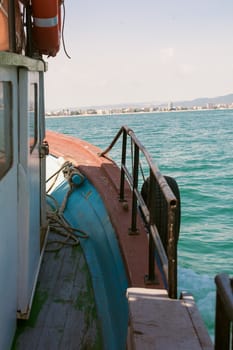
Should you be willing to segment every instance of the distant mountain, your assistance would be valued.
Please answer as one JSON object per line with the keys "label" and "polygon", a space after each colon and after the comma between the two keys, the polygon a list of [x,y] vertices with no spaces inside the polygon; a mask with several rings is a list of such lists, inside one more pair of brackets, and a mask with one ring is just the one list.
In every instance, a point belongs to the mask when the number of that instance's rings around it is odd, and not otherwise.
{"label": "distant mountain", "polygon": [[233,94],[229,94],[227,95],[210,98],[207,97],[194,99],[195,100],[185,101],[177,101],[173,103],[175,107],[176,106],[182,106],[186,107],[199,106],[204,106],[209,103],[210,104],[215,104],[213,105],[222,104],[229,104],[233,103]]}
{"label": "distant mountain", "polygon": [[[206,106],[207,103],[216,105],[217,104],[229,104],[233,103],[233,94],[229,94],[227,95],[210,98],[209,97],[197,98],[192,100],[176,101],[172,101],[174,106],[181,106],[189,108],[189,107],[196,106]],[[159,106],[163,107],[168,105],[168,102],[149,101],[151,102],[142,102],[122,103],[109,105],[95,106],[88,107],[91,108],[97,108],[101,109],[116,108],[138,107],[155,106]]]}

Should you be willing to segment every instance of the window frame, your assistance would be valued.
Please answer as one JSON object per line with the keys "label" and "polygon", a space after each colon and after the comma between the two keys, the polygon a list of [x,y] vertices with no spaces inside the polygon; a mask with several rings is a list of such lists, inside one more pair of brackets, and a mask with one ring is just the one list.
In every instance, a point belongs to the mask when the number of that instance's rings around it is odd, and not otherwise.
{"label": "window frame", "polygon": [[36,82],[32,82],[29,86],[28,101],[28,116],[29,120],[28,127],[29,128],[28,133],[30,153],[32,153],[36,146],[38,142],[38,85]]}
{"label": "window frame", "polygon": [[0,126],[3,126],[0,129],[0,181],[7,174],[12,167],[13,163],[13,116],[13,110],[12,112],[13,104],[13,90],[11,81],[0,81],[0,114],[2,111],[2,119],[0,122]]}

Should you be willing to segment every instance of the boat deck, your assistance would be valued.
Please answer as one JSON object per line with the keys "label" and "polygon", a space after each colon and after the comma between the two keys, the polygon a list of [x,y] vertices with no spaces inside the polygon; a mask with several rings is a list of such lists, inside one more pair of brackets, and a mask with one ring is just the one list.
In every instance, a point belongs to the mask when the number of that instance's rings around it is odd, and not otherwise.
{"label": "boat deck", "polygon": [[[139,235],[128,235],[131,217],[130,211],[120,203],[118,199],[119,169],[108,158],[98,157],[99,149],[82,141],[52,132],[48,132],[46,137],[50,145],[50,154],[71,161],[92,182],[100,194],[107,208],[110,208],[109,215],[118,238],[120,248],[127,267],[129,287],[127,293],[129,308],[129,328],[127,349],[132,350],[150,349],[179,350],[213,350],[213,345],[200,317],[199,313],[192,298],[184,296],[182,300],[173,300],[169,299],[161,279],[158,269],[159,285],[155,285],[156,289],[148,289],[144,283],[144,277],[147,271],[147,259],[148,243],[143,224],[139,215],[137,224],[139,231]],[[82,250],[79,246],[74,247],[65,247],[57,252],[46,252],[43,260],[31,316],[29,321],[20,321],[14,344],[13,349],[26,350],[45,349],[103,349],[101,329],[97,315],[91,279]],[[127,203],[129,210],[131,205],[130,190],[128,188]]]}
{"label": "boat deck", "polygon": [[[17,330],[12,350],[36,350],[41,349],[46,350],[57,349],[86,349],[90,348],[97,349],[102,349],[102,340],[99,323],[96,310],[94,295],[92,288],[91,278],[87,266],[81,247],[79,246],[72,247],[68,246],[64,246],[61,250],[52,252],[45,252],[40,272],[35,295],[29,320],[19,320]],[[60,237],[55,237],[50,232],[48,240],[60,239]]]}
{"label": "boat deck", "polygon": [[143,349],[150,350],[213,350],[214,348],[210,338],[201,318],[198,310],[191,295],[183,295],[182,300],[169,299],[166,290],[150,290],[146,289],[130,288],[127,293],[129,303],[130,325],[129,329],[128,346],[128,350],[139,350]]}

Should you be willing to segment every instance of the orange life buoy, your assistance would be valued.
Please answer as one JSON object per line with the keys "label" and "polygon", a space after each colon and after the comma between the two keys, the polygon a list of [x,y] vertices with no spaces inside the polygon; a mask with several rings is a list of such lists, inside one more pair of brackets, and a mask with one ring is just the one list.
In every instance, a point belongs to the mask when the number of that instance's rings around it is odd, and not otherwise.
{"label": "orange life buoy", "polygon": [[50,56],[55,56],[59,50],[60,45],[61,29],[61,11],[60,0],[32,0],[33,29],[33,42],[35,47],[39,52],[40,54],[44,54]]}
{"label": "orange life buoy", "polygon": [[0,2],[0,26],[1,30],[0,41],[0,51],[4,51],[9,50],[9,41],[8,22],[8,0],[4,0]]}

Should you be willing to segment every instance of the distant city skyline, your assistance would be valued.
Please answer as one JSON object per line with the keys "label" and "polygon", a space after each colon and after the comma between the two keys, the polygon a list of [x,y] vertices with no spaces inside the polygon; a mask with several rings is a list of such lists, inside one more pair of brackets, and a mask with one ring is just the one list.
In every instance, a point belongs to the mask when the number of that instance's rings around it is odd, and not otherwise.
{"label": "distant city skyline", "polygon": [[139,113],[143,112],[147,113],[154,112],[181,111],[187,111],[194,110],[192,111],[210,109],[214,110],[219,109],[233,109],[233,94],[228,94],[228,95],[216,97],[217,98],[203,98],[197,99],[190,101],[178,101],[173,103],[172,101],[162,104],[157,104],[152,102],[144,103],[135,103],[110,105],[94,106],[86,106],[80,107],[80,106],[57,109],[49,110],[46,111],[46,115],[50,116],[77,115],[91,115],[114,114]]}
{"label": "distant city skyline", "polygon": [[232,19],[233,7],[233,2],[229,0],[198,0],[194,1],[176,0],[165,0],[161,1],[151,0],[140,1],[126,0],[120,0],[116,2],[104,0],[96,2],[90,1],[70,0],[65,2],[66,10],[66,18],[64,36],[66,47],[71,59],[66,58],[62,46],[57,58],[48,58],[49,70],[45,75],[46,101],[46,109],[61,108],[71,106],[82,106],[116,104],[122,104],[153,101],[163,102],[187,100],[208,96],[213,97],[233,92],[233,47],[232,43],[233,23]]}

